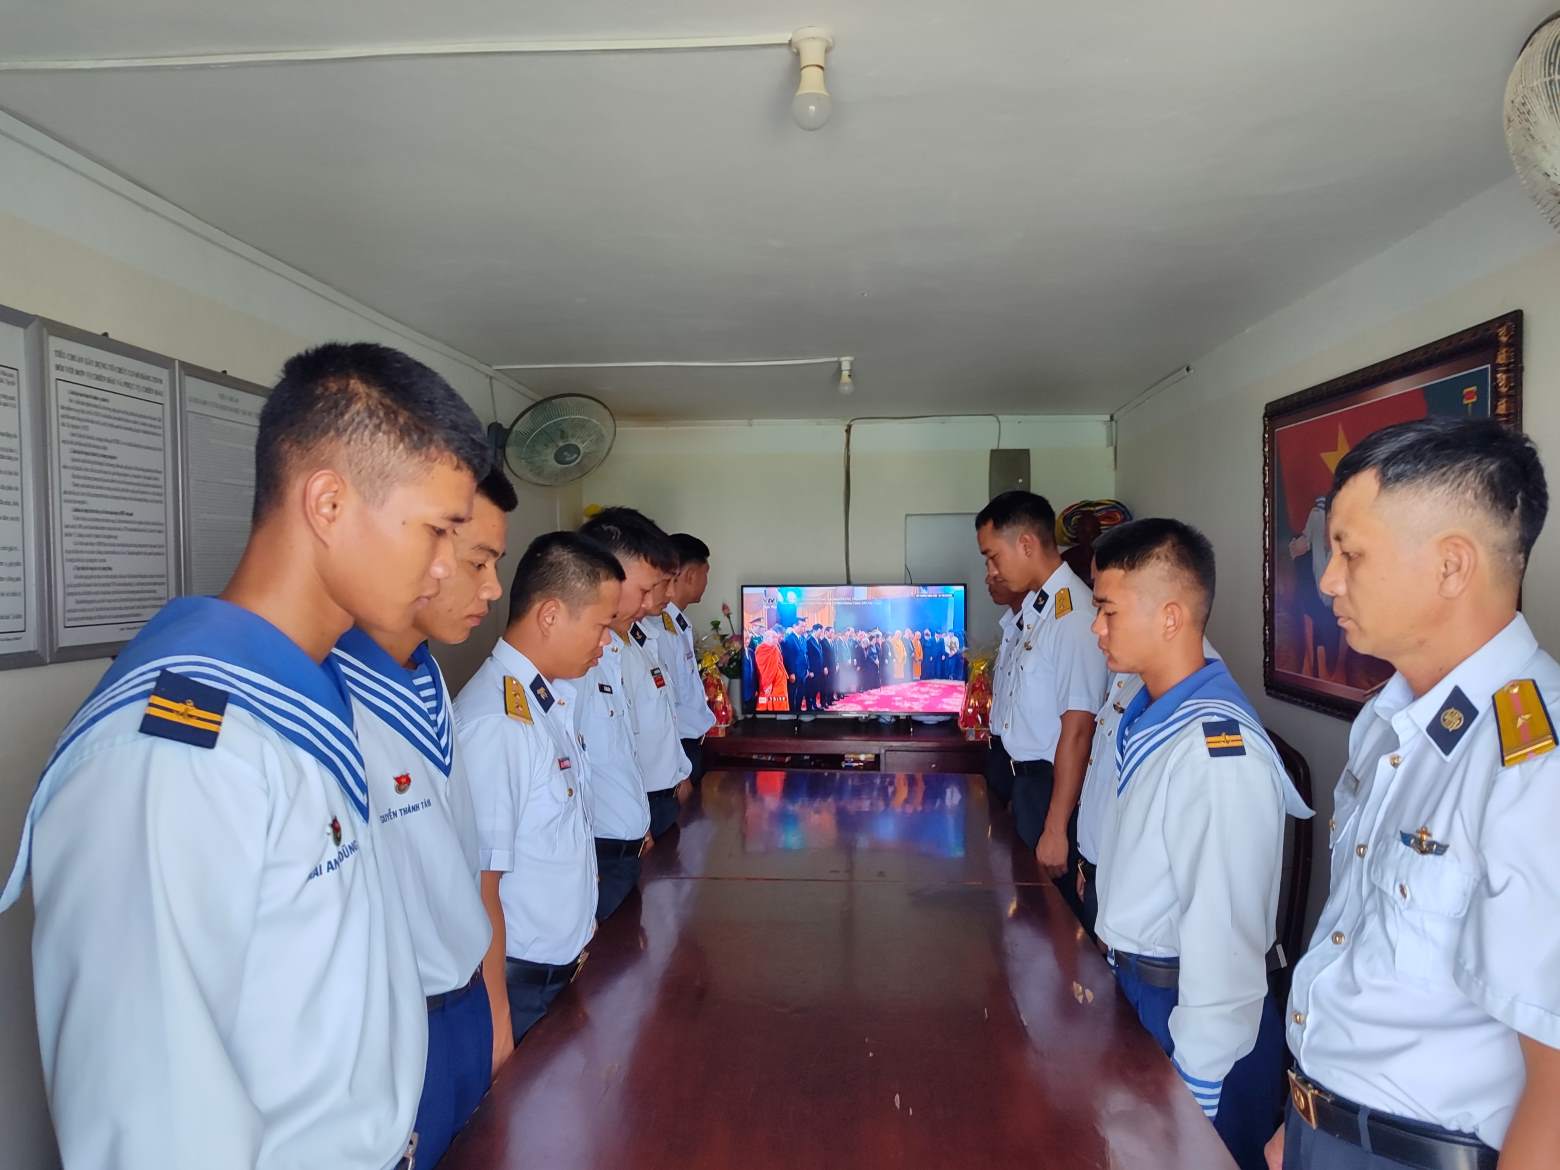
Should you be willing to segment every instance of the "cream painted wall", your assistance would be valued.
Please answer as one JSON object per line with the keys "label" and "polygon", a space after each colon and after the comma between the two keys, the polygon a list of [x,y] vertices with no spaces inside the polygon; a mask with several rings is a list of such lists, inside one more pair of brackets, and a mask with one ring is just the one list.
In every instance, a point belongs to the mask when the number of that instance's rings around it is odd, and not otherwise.
{"label": "cream painted wall", "polygon": [[[1313,921],[1326,892],[1326,821],[1331,811],[1331,790],[1345,762],[1348,723],[1262,695],[1262,411],[1267,402],[1515,309],[1524,310],[1524,423],[1547,458],[1552,481],[1560,481],[1560,245],[1513,180],[1491,190],[1195,362],[1195,374],[1121,421],[1119,436],[1119,491],[1139,514],[1173,515],[1197,524],[1214,540],[1219,560],[1219,594],[1211,626],[1211,636],[1268,723],[1307,755],[1318,792],[1317,857],[1312,894]],[[1550,652],[1560,651],[1560,597],[1551,586],[1560,572],[1560,537],[1555,520],[1539,543],[1528,577],[1527,616]]]}
{"label": "cream painted wall", "polygon": [[[742,582],[843,580],[844,425],[840,421],[662,426],[624,424],[606,464],[582,482],[579,505],[629,504],[646,512],[670,531],[691,531],[712,546],[712,572],[705,603],[694,610],[701,631],[726,600],[736,607]],[[988,500],[988,451],[997,444],[997,423],[990,416],[918,422],[859,423],[853,428],[852,577],[859,581],[903,581],[905,560],[904,533],[906,514],[977,512]],[[1097,418],[1004,417],[1001,443],[1030,449],[1033,485],[1059,508],[1078,499],[1113,495],[1115,480],[1105,421]],[[988,604],[977,592],[970,604]]]}
{"label": "cream painted wall", "polygon": [[[511,385],[493,382],[482,364],[420,336],[246,249],[148,196],[137,197],[123,182],[0,116],[0,265],[0,302],[259,382],[273,382],[284,359],[301,348],[330,339],[375,340],[404,349],[448,377],[485,420],[498,410],[507,422],[529,399]],[[29,944],[32,922],[30,899],[0,917],[0,1130],[4,1166],[44,1168],[58,1163],[42,1087],[33,1009]],[[0,673],[0,863],[8,871],[33,785],[58,732],[107,665],[96,661]],[[557,526],[558,506],[553,493],[529,489],[511,525],[510,543],[521,546],[535,533]],[[463,647],[441,654],[455,688],[479,665],[498,633],[496,616]]]}

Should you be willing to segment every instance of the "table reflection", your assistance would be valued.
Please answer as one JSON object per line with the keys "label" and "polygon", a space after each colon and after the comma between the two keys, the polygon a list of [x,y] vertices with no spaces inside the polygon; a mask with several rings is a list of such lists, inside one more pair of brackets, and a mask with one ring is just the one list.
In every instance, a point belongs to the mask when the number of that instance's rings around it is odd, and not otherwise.
{"label": "table reflection", "polygon": [[743,794],[743,840],[745,852],[802,851],[846,847],[857,850],[883,850],[949,858],[965,856],[965,778],[945,775],[903,775],[760,771],[748,777]]}

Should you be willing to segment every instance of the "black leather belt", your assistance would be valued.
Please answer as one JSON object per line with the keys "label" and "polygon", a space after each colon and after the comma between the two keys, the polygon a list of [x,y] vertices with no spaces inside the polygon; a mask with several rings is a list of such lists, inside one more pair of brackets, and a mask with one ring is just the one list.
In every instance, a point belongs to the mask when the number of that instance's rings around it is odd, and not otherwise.
{"label": "black leather belt", "polygon": [[595,841],[595,850],[598,858],[613,860],[640,855],[644,847],[644,839],[626,840],[603,838],[597,837]]}
{"label": "black leather belt", "polygon": [[572,981],[583,966],[588,956],[588,951],[583,951],[573,963],[556,965],[506,958],[506,981],[547,988]]}
{"label": "black leather belt", "polygon": [[[1180,962],[1178,957],[1143,956],[1111,949],[1108,953],[1108,959],[1112,965],[1131,967],[1145,985],[1160,989],[1178,989]],[[1281,944],[1276,944],[1265,956],[1268,973],[1283,969],[1287,964]]]}
{"label": "black leather belt", "polygon": [[480,965],[465,985],[447,992],[427,997],[427,1009],[430,1013],[470,990],[481,981],[482,974]]}
{"label": "black leather belt", "polygon": [[1011,772],[1015,777],[1026,776],[1049,776],[1054,774],[1054,765],[1052,761],[1045,760],[1021,761],[1009,757],[1008,761]]}
{"label": "black leather belt", "polygon": [[1500,1154],[1473,1136],[1371,1110],[1329,1092],[1296,1071],[1289,1072],[1292,1107],[1302,1122],[1346,1143],[1365,1149],[1361,1131],[1368,1137],[1370,1153],[1421,1170],[1496,1170]]}

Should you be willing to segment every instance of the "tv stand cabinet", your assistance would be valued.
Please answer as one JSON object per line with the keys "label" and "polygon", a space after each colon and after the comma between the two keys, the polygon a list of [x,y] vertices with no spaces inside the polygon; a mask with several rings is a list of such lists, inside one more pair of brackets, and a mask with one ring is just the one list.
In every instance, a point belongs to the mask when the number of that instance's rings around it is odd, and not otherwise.
{"label": "tv stand cabinet", "polygon": [[736,768],[747,770],[831,770],[844,769],[899,773],[979,774],[984,771],[985,743],[970,741],[952,720],[937,724],[920,724],[905,718],[889,723],[825,717],[808,722],[787,718],[762,719],[750,717],[740,720],[721,734],[711,733],[704,741],[705,769]]}

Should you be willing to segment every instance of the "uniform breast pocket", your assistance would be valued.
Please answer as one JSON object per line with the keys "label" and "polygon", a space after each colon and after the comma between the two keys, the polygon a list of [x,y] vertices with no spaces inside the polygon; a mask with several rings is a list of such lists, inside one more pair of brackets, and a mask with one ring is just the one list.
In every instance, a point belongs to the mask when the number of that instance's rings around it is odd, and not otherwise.
{"label": "uniform breast pocket", "polygon": [[1391,943],[1395,967],[1402,974],[1421,980],[1450,983],[1452,976],[1452,964],[1477,877],[1449,855],[1423,854],[1396,841],[1378,847],[1379,853],[1368,872],[1383,907],[1383,923]]}

